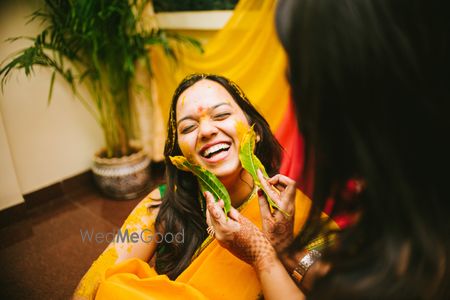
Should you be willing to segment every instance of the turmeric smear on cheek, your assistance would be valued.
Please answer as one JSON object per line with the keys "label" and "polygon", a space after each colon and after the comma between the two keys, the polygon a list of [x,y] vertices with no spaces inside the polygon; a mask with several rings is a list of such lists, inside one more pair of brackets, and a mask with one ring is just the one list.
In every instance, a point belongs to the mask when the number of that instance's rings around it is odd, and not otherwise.
{"label": "turmeric smear on cheek", "polygon": [[188,147],[187,143],[183,142],[179,142],[179,146],[181,151],[184,153],[188,153]]}
{"label": "turmeric smear on cheek", "polygon": [[236,120],[235,123],[235,127],[238,138],[241,143],[242,141],[242,140],[246,134],[249,128],[249,125],[239,120]]}
{"label": "turmeric smear on cheek", "polygon": [[189,160],[187,161],[193,162],[193,156],[189,149],[189,148],[188,144],[184,142],[180,142],[179,145],[180,148],[185,157]]}

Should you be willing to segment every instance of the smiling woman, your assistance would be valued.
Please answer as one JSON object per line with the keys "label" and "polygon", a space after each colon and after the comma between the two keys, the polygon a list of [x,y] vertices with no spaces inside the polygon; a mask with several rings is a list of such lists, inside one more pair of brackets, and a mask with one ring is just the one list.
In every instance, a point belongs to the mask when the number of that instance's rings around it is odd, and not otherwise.
{"label": "smiling woman", "polygon": [[242,168],[238,157],[239,149],[239,138],[236,130],[238,122],[249,125],[248,121],[244,113],[239,107],[232,97],[222,85],[209,79],[204,79],[197,82],[188,89],[183,92],[180,96],[182,100],[178,102],[176,107],[178,119],[178,139],[181,150],[185,157],[190,157],[191,160],[205,168],[209,169],[230,188],[238,181]]}
{"label": "smiling woman", "polygon": [[[279,192],[275,197],[279,207],[289,213],[287,217],[278,211],[273,212],[282,221],[284,230],[280,231],[272,230],[272,235],[255,234],[255,242],[261,244],[267,257],[258,257],[258,261],[265,261],[275,255],[275,250],[293,239],[294,234],[299,232],[309,208],[310,200],[294,187],[296,182],[278,174],[281,150],[266,121],[251,104],[238,86],[224,77],[208,74],[194,74],[184,79],[176,90],[172,100],[165,152],[166,173],[167,185],[154,191],[136,207],[121,229],[136,232],[150,231],[163,236],[182,236],[184,239],[154,239],[149,243],[112,243],[84,277],[99,283],[86,285],[81,282],[80,287],[87,286],[94,287],[82,295],[89,298],[96,294],[96,299],[172,299],[175,294],[182,299],[255,299],[262,293],[257,274],[253,268],[256,261],[251,259],[241,260],[233,255],[233,249],[222,247],[214,237],[214,230],[211,224],[211,217],[205,210],[208,193],[201,195],[197,177],[192,173],[178,169],[169,158],[183,155],[191,163],[199,166],[216,176],[227,190],[231,199],[231,210],[235,217],[238,209],[246,221],[246,227],[265,224],[261,217],[254,179],[242,166],[239,157],[242,132],[252,126],[256,136],[255,155],[259,157],[269,176],[275,176],[266,183]],[[246,249],[240,249],[239,253],[247,254]],[[233,217],[230,213],[230,224]],[[91,274],[97,272],[96,277]]]}
{"label": "smiling woman", "polygon": [[[193,254],[205,239],[206,225],[205,215],[201,212],[202,203],[199,203],[199,191],[197,179],[189,173],[180,171],[171,163],[168,157],[182,155],[205,168],[217,176],[227,189],[230,195],[232,206],[238,207],[247,200],[254,190],[254,186],[252,178],[242,167],[238,157],[240,143],[237,131],[237,124],[241,123],[247,126],[254,125],[255,130],[260,139],[255,148],[255,153],[261,160],[270,176],[275,175],[278,171],[280,163],[281,149],[279,144],[273,135],[267,122],[251,104],[241,89],[233,82],[221,76],[210,74],[194,74],[184,79],[176,90],[173,97],[170,111],[169,130],[165,150],[168,185],[167,194],[156,222],[156,227],[163,227],[167,230],[178,232],[185,226],[190,225],[186,232],[193,239],[183,245],[184,251],[175,251],[181,245],[169,244],[165,245],[164,249],[174,249],[157,255],[157,270],[167,274],[174,279],[190,262]],[[165,224],[165,219],[178,221]],[[219,151],[217,146],[224,150]]]}

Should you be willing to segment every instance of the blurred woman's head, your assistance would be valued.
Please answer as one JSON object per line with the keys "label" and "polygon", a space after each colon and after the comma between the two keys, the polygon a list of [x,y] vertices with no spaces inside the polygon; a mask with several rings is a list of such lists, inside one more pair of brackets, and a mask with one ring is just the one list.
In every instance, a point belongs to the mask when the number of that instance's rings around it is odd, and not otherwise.
{"label": "blurred woman's head", "polygon": [[[355,207],[355,203],[345,203],[341,196],[346,183],[351,178],[363,178],[367,186],[356,205],[361,215],[360,221],[345,232],[346,239],[339,251],[351,258],[341,262],[335,261],[336,271],[342,266],[340,281],[356,275],[352,266],[366,266],[365,271],[359,270],[361,281],[350,285],[355,293],[359,289],[363,291],[397,282],[397,286],[385,291],[385,295],[397,295],[403,288],[406,295],[418,295],[426,289],[432,297],[437,294],[449,265],[449,226],[442,208],[447,205],[446,184],[449,148],[442,141],[449,131],[450,93],[450,11],[444,8],[445,1],[395,0],[340,1],[330,0],[300,0],[296,1],[280,1],[277,20],[279,35],[289,57],[289,75],[300,123],[307,147],[307,167],[314,169],[314,201],[316,218],[330,196],[335,199],[335,208]],[[362,280],[367,279],[364,272],[373,275],[373,282],[364,286]]]}

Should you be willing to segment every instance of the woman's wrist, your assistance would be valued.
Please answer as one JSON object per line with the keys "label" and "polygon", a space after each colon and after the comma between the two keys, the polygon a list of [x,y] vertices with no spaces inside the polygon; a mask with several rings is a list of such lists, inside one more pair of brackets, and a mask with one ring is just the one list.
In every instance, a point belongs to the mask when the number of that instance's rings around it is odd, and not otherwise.
{"label": "woman's wrist", "polygon": [[321,253],[317,250],[310,250],[300,259],[299,259],[297,264],[291,273],[292,278],[295,280],[298,285],[301,285],[305,276],[308,271],[312,266],[315,263],[321,258]]}
{"label": "woman's wrist", "polygon": [[265,249],[262,251],[258,251],[257,250],[258,254],[252,264],[252,265],[258,273],[267,270],[273,266],[274,264],[278,259],[276,252],[272,245],[271,245],[269,241],[266,241],[268,242],[261,246]]}

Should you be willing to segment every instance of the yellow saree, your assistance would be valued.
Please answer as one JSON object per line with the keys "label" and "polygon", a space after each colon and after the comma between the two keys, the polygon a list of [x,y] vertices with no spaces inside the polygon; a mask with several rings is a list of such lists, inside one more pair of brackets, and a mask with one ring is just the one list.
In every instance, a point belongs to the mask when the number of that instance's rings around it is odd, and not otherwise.
{"label": "yellow saree", "polygon": [[[137,259],[130,259],[107,269],[97,290],[96,299],[234,299],[257,299],[261,292],[261,288],[256,274],[251,266],[233,256],[230,252],[219,245],[218,241],[214,240],[205,247],[192,262],[188,268],[183,271],[177,279],[173,281],[164,275],[160,275],[144,261]],[[297,189],[294,234],[298,233],[306,219],[311,204],[309,199]],[[255,193],[240,212],[261,228],[261,222],[258,201]]]}

